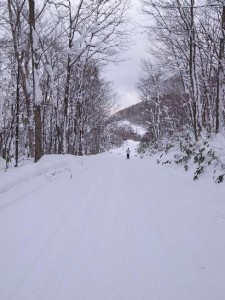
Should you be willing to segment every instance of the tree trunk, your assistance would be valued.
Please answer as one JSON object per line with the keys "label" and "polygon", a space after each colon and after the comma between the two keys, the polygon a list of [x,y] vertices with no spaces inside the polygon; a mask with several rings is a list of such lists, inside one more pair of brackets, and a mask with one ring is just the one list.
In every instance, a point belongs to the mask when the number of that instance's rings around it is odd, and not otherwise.
{"label": "tree trunk", "polygon": [[35,4],[34,0],[29,0],[29,14],[30,34],[31,46],[32,62],[33,84],[33,90],[34,110],[34,114],[35,136],[35,162],[36,162],[41,158],[42,154],[42,127],[41,112],[40,99],[37,98],[41,96],[39,95],[38,94],[38,89],[40,89],[38,79],[38,60],[37,45],[38,41],[34,40],[38,37],[34,36],[35,28]]}
{"label": "tree trunk", "polygon": [[195,60],[196,46],[195,42],[194,13],[194,0],[191,0],[190,14],[191,18],[190,23],[190,30],[189,51],[189,69],[190,75],[191,89],[190,94],[191,92],[191,97],[193,116],[193,126],[195,139],[197,142],[198,138],[198,117],[197,100],[195,76]]}
{"label": "tree trunk", "polygon": [[216,106],[216,112],[215,117],[216,119],[215,130],[217,134],[220,131],[222,119],[221,114],[222,116],[222,110],[221,105],[222,107],[223,94],[222,96],[223,90],[223,78],[224,80],[223,66],[222,66],[224,58],[224,45],[225,37],[224,39],[225,21],[225,5],[223,5],[222,18],[222,30],[220,41],[219,51],[218,64],[217,83],[217,87]]}
{"label": "tree trunk", "polygon": [[16,98],[16,126],[15,143],[15,167],[19,166],[18,165],[19,155],[19,122],[20,104],[20,93],[19,89],[20,79],[20,73],[19,66],[18,64],[17,73],[17,81]]}
{"label": "tree trunk", "polygon": [[42,127],[41,114],[41,110],[40,105],[35,105],[34,108],[34,113],[35,131],[35,162],[37,162],[42,156]]}

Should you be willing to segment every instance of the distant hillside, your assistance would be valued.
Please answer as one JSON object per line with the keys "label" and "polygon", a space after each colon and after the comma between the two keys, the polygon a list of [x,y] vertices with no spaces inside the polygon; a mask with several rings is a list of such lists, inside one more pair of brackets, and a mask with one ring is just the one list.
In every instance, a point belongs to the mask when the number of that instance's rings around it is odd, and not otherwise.
{"label": "distant hillside", "polygon": [[141,102],[121,110],[116,113],[110,118],[109,123],[110,125],[111,123],[111,140],[113,135],[114,137],[113,145],[114,144],[120,145],[121,144],[123,140],[129,140],[140,141],[143,135],[145,134],[146,130],[146,125],[147,115],[146,104],[143,102]]}
{"label": "distant hillside", "polygon": [[[156,125],[157,115],[157,99],[154,93],[154,90],[147,95],[151,97],[150,101],[142,101],[136,104],[121,110],[116,113],[109,119],[109,123],[111,124],[114,135],[121,140],[132,139],[136,141],[140,141],[143,139],[153,139],[156,131],[157,123]],[[160,98],[161,107],[160,114],[160,127],[163,128],[165,135],[173,133],[173,128],[180,128],[180,131],[186,123],[184,115],[183,105],[184,91],[181,80],[179,76],[173,76],[163,81],[161,85]],[[147,96],[145,93],[142,98],[143,99],[147,100]],[[171,113],[171,117],[168,119],[168,109]]]}
{"label": "distant hillside", "polygon": [[121,110],[116,113],[112,116],[111,121],[118,121],[116,122],[123,121],[128,121],[133,124],[141,126],[145,126],[145,123],[147,119],[147,116],[146,111],[147,111],[146,107],[146,103],[142,102],[136,104]]}

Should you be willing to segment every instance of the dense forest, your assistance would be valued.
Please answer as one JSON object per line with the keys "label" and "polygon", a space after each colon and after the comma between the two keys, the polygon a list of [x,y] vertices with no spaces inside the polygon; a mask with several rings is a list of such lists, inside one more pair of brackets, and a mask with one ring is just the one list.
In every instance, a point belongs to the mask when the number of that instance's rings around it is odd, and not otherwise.
{"label": "dense forest", "polygon": [[[145,28],[148,36],[148,49],[149,59],[143,60],[141,75],[137,85],[141,101],[146,102],[148,113],[148,132],[141,145],[140,152],[162,150],[166,152],[170,149],[175,147],[179,150],[174,159],[176,163],[182,163],[187,171],[189,161],[194,161],[197,166],[194,178],[196,179],[203,172],[207,165],[213,164],[219,166],[220,175],[215,179],[221,181],[224,176],[225,165],[222,159],[223,153],[223,137],[225,116],[224,109],[225,99],[224,54],[225,32],[225,1],[187,0],[142,0],[142,11],[149,21]],[[217,141],[217,147],[212,146],[213,139]],[[162,163],[171,163],[171,160],[167,160]]]}
{"label": "dense forest", "polygon": [[193,132],[196,142],[200,137],[202,132],[205,130],[210,133],[217,133],[224,127],[224,40],[225,18],[225,6],[222,6],[223,1],[167,0],[143,0],[143,10],[152,22],[148,27],[149,47],[149,52],[150,56],[155,58],[154,63],[149,59],[149,61],[144,61],[142,67],[142,76],[138,84],[141,99],[149,103],[150,116],[152,129],[151,130],[152,136],[157,139],[169,132],[184,130],[185,127]]}
{"label": "dense forest", "polygon": [[111,113],[114,104],[115,96],[110,83],[103,79],[102,70],[107,63],[116,61],[119,52],[123,51],[127,46],[126,14],[128,7],[126,0],[99,1],[85,0],[74,1],[70,0],[64,1],[52,0],[39,1],[29,0],[0,0],[0,7],[1,20],[0,29],[0,154],[7,162],[13,161],[17,167],[20,158],[28,157],[37,162],[43,154],[59,154],[66,153],[78,155],[100,153],[109,141],[109,136],[106,121]]}

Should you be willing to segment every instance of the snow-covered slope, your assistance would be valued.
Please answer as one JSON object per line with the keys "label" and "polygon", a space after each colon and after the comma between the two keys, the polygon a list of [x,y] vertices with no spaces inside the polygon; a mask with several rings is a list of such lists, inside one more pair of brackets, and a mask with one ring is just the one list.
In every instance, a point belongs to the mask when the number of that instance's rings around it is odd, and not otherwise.
{"label": "snow-covered slope", "polygon": [[[141,159],[135,156],[136,143],[129,142],[118,150],[92,157],[46,156],[36,165],[25,166],[15,170],[0,174],[1,189],[0,200],[0,300],[7,300],[142,300],[223,300],[225,292],[224,278],[225,274],[225,184],[216,185],[206,175],[198,182],[192,181],[190,175],[181,169],[157,165],[153,157],[148,159]],[[125,151],[128,145],[131,149],[131,160],[125,159]],[[3,179],[7,188],[3,187]]]}

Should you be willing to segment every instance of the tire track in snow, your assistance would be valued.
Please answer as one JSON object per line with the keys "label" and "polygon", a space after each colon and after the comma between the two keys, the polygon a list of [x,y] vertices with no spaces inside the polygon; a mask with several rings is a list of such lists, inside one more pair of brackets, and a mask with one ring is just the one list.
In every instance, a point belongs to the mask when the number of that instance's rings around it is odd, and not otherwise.
{"label": "tire track in snow", "polygon": [[[191,222],[192,219],[189,211],[186,210],[185,204],[181,198],[179,202],[175,201],[169,201],[164,192],[159,189],[157,195],[155,187],[153,190],[144,185],[142,186],[146,199],[150,201],[145,201],[146,211],[154,211],[155,213],[151,215],[157,225],[154,231],[158,230],[159,234],[162,239],[161,243],[163,248],[163,242],[165,249],[160,250],[162,259],[170,265],[171,275],[174,273],[173,286],[174,284],[174,295],[180,288],[181,298],[184,299],[189,299],[198,300],[202,298],[201,293],[203,293],[206,284],[208,288],[208,292],[207,299],[205,295],[203,300],[211,300],[218,292],[218,285],[222,287],[222,277],[220,276],[215,279],[215,276],[217,272],[217,265],[213,259],[216,256],[215,251],[211,251],[204,243],[197,226]],[[166,185],[167,195],[170,190],[171,195],[177,200],[176,193],[176,186],[170,186]],[[207,264],[209,270],[203,272],[200,266]],[[144,174],[138,171],[142,182],[145,180]],[[155,298],[164,300],[167,295],[162,295],[161,298]],[[154,177],[152,177],[153,182],[153,186],[158,184],[156,180],[154,184]],[[162,282],[159,277],[157,282]],[[180,206],[183,202],[184,207]],[[206,254],[206,252],[211,252],[210,254]],[[195,284],[198,280],[198,286]],[[188,260],[190,264],[186,264]],[[195,271],[199,268],[199,272]],[[200,274],[196,277],[196,273]],[[192,201],[191,196],[189,201]],[[173,277],[168,277],[169,280]],[[162,198],[164,194],[164,200]],[[173,297],[169,297],[171,300]]]}
{"label": "tire track in snow", "polygon": [[[84,211],[79,211],[80,218],[79,219],[75,224],[75,228],[74,232],[78,232],[77,237],[74,241],[70,247],[69,254],[68,254],[63,267],[60,271],[60,277],[58,281],[54,287],[51,297],[53,297],[53,299],[56,299],[59,290],[66,277],[67,273],[68,273],[71,266],[71,262],[73,261],[73,258],[76,254],[76,250],[79,246],[83,239],[86,231],[87,231],[91,221],[96,213],[96,209],[94,210],[93,208],[97,207],[97,198],[92,196],[97,192],[98,194],[102,184],[102,180],[98,180],[100,181],[98,183],[94,185],[93,189],[87,193],[90,195],[85,199],[86,203],[86,206]],[[83,224],[82,220],[86,220]],[[47,300],[49,298],[43,298]]]}
{"label": "tire track in snow", "polygon": [[[24,273],[24,274],[16,286],[12,291],[8,298],[8,300],[13,300],[16,296],[18,292],[22,286],[26,281],[39,261],[41,257],[42,257],[46,250],[54,239],[56,238],[57,234],[67,220],[68,217],[73,214],[73,209],[75,205],[76,207],[76,202],[72,202],[72,205],[70,206],[65,214],[47,240],[29,267]],[[95,186],[88,191],[87,190],[87,194],[92,194],[93,189],[99,188],[98,184],[97,186]]]}
{"label": "tire track in snow", "polygon": [[[20,196],[14,200],[2,205],[0,203],[0,213],[11,206],[16,204],[28,196],[33,194],[35,192],[44,188],[50,184],[48,183],[54,182],[54,181],[62,179],[63,178],[57,177],[59,178],[54,178],[53,180],[49,181],[46,182],[46,177],[44,182],[43,182],[35,188],[28,192],[24,193]],[[12,191],[12,189],[10,189],[4,192],[4,196],[5,198],[7,197],[7,193]],[[39,176],[40,178],[47,174],[42,174]],[[24,184],[24,182],[21,183]]]}
{"label": "tire track in snow", "polygon": [[[211,247],[206,250],[208,244],[201,236],[201,231],[195,228],[197,223],[192,224],[190,216],[191,210],[182,199],[175,198],[177,183],[172,186],[166,181],[171,172],[157,173],[155,169],[150,170],[147,162],[133,158],[129,161],[113,157],[110,162],[101,161],[102,165],[94,174],[98,181],[90,181],[88,190],[79,190],[78,196],[75,192],[76,186],[86,178],[81,176],[80,181],[71,181],[71,186],[67,194],[72,196],[65,204],[65,208],[58,219],[52,218],[53,212],[47,215],[44,221],[31,232],[31,236],[35,240],[35,233],[40,234],[40,239],[43,230],[48,226],[48,233],[37,253],[18,281],[14,289],[13,300],[27,300],[29,291],[29,299],[36,300],[60,300],[64,299],[97,300],[201,300],[223,299],[219,296],[224,291],[221,274],[216,272],[216,263],[223,263],[224,259]],[[210,268],[196,270],[196,266],[204,266],[203,261],[209,257]],[[73,203],[73,198],[80,197],[77,202]],[[61,211],[59,206],[55,211]],[[57,250],[57,245],[62,246]]]}

